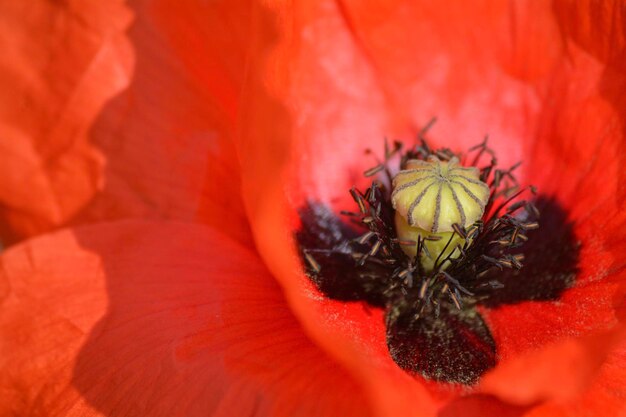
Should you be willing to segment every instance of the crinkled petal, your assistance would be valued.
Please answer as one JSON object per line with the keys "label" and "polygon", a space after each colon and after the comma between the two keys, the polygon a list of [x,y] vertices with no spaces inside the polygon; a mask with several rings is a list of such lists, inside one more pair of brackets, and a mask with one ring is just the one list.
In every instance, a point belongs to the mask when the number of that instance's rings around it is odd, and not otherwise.
{"label": "crinkled petal", "polygon": [[355,380],[308,339],[288,308],[281,291],[256,255],[222,234],[204,226],[159,222],[124,221],[63,231],[18,245],[4,253],[0,260],[0,414],[10,416],[236,416],[251,415],[276,416],[369,416],[367,401]]}
{"label": "crinkled petal", "polygon": [[133,61],[129,43],[124,34],[132,15],[122,1],[92,2],[88,4],[76,1],[58,2],[45,0],[36,2],[4,2],[0,9],[0,42],[3,52],[0,61],[0,87],[3,92],[0,102],[0,203],[2,219],[0,225],[4,243],[47,230],[65,221],[87,203],[103,184],[103,169],[105,162],[102,154],[88,139],[90,128],[108,100],[128,85]]}
{"label": "crinkled petal", "polygon": [[[134,74],[128,89],[109,103],[95,123],[90,140],[106,157],[105,186],[73,223],[79,223],[126,217],[163,218],[198,222],[212,225],[247,245],[252,245],[240,195],[239,162],[231,141],[236,130],[242,84],[246,68],[246,52],[251,41],[248,2],[196,2],[181,4],[174,0],[139,1],[131,5],[135,19],[127,35],[133,47],[136,62]],[[267,39],[259,34],[259,42]]]}
{"label": "crinkled petal", "polygon": [[66,224],[78,224],[125,218],[162,218],[200,222],[218,227],[241,242],[250,244],[249,233],[241,203],[237,157],[230,142],[234,133],[249,36],[248,5],[229,2],[175,5],[170,1],[133,2],[127,8],[116,2],[107,5],[87,6],[79,2],[42,1],[36,6],[3,6],[4,32],[9,52],[3,68],[10,99],[3,108],[1,172],[5,241],[15,241]]}

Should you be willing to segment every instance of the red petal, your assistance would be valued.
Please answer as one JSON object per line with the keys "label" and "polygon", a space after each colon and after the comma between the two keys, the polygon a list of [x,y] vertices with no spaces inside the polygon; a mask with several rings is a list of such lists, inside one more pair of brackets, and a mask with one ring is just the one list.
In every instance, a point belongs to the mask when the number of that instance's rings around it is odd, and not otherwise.
{"label": "red petal", "polygon": [[614,329],[582,338],[571,337],[567,340],[544,346],[540,350],[505,359],[493,372],[485,376],[481,385],[482,391],[490,393],[512,403],[523,404],[533,404],[548,399],[556,401],[570,401],[585,393],[591,380],[604,377],[598,372],[619,342],[626,339],[626,328],[622,326],[618,329]]}
{"label": "red petal", "polygon": [[571,0],[556,0],[554,5],[554,9],[559,21],[561,30],[579,46],[602,62],[615,66],[625,66],[622,53],[626,45],[626,38],[624,31],[626,24],[626,18],[621,1],[609,0],[601,2],[586,0],[575,1]]}
{"label": "red petal", "polygon": [[281,291],[254,254],[206,227],[178,224],[137,222],[120,222],[65,231],[16,246],[3,254],[0,281],[0,415],[83,416],[87,415],[206,416],[270,415],[275,416],[354,416],[369,415],[361,389],[345,371],[322,352],[305,335],[285,303]]}
{"label": "red petal", "polygon": [[[626,245],[623,235],[626,225],[624,174],[624,130],[622,123],[626,115],[626,103],[622,100],[626,90],[626,78],[616,65],[624,65],[614,55],[624,42],[623,17],[617,4],[578,2],[557,2],[555,11],[569,59],[560,66],[546,94],[546,103],[537,140],[529,149],[533,158],[530,162],[529,180],[538,183],[542,192],[555,195],[569,211],[569,221],[573,222],[575,235],[582,243],[578,273],[573,289],[567,291],[558,303],[526,303],[493,311],[489,318],[496,331],[505,365],[485,382],[506,399],[518,402],[531,401],[544,397],[568,398],[579,393],[600,366],[619,336],[624,318],[626,260],[623,255]],[[536,347],[545,343],[552,344],[544,352],[532,352]],[[573,339],[589,332],[595,332],[591,338]],[[612,21],[611,31],[604,24],[607,19]],[[555,379],[568,382],[554,384]],[[531,352],[516,358],[523,351]],[[577,366],[569,366],[574,359]],[[531,362],[533,371],[527,372]]]}
{"label": "red petal", "polygon": [[87,203],[102,184],[102,171],[104,162],[100,153],[88,140],[89,129],[106,102],[128,84],[133,59],[128,43],[123,34],[132,16],[121,1],[99,2],[79,6],[77,2],[40,1],[35,4],[19,2],[4,2],[0,12],[0,36],[3,53],[0,69],[0,86],[4,98],[0,103],[0,198],[3,218],[3,241],[14,240],[46,230],[65,221]]}
{"label": "red petal", "polygon": [[453,400],[440,411],[438,417],[480,417],[487,416],[510,417],[521,417],[531,407],[525,406],[513,405],[505,403],[492,396],[477,394],[473,394]]}
{"label": "red petal", "polygon": [[107,160],[104,189],[84,211],[79,221],[97,221],[103,219],[134,217],[160,217],[210,224],[247,245],[252,244],[240,194],[238,159],[231,142],[235,133],[241,86],[245,72],[247,45],[252,39],[249,35],[249,5],[230,2],[182,3],[168,0],[141,2],[133,6],[136,18],[127,35],[135,51],[135,71],[129,88],[109,104],[96,123],[91,140],[104,154]]}
{"label": "red petal", "polygon": [[622,345],[612,353],[600,370],[595,378],[584,394],[570,401],[548,402],[536,407],[524,417],[573,417],[596,416],[617,416],[621,417],[626,415],[626,403],[623,399],[626,395],[626,346],[623,342]]}
{"label": "red petal", "polygon": [[[223,3],[180,5],[166,1],[137,3],[131,7],[136,18],[126,35],[130,12],[122,6],[76,6],[45,0],[32,11],[21,6],[3,7],[3,36],[11,53],[2,77],[12,99],[4,107],[0,145],[5,149],[0,166],[1,195],[7,220],[5,238],[14,241],[62,225],[132,217],[166,218],[207,223],[250,245],[249,234],[240,198],[236,156],[230,143],[235,127],[235,119],[245,66],[245,54],[249,40],[246,7]],[[27,104],[15,108],[15,97]],[[124,93],[108,101],[124,87]]]}
{"label": "red petal", "polygon": [[[612,107],[603,105],[597,89],[598,75],[605,65],[576,54],[576,66],[572,66],[557,17],[548,2],[483,2],[470,8],[461,1],[448,3],[444,7],[417,2],[322,2],[288,11],[276,6],[274,23],[262,9],[256,20],[275,32],[277,46],[271,50],[260,48],[252,58],[253,64],[263,69],[258,79],[252,74],[249,90],[254,100],[248,103],[246,131],[241,146],[246,203],[260,252],[287,292],[291,305],[313,336],[333,354],[366,380],[382,413],[420,413],[411,406],[432,403],[424,393],[422,382],[403,375],[388,359],[379,312],[371,314],[358,305],[344,305],[319,298],[298,268],[288,230],[298,226],[295,211],[308,198],[340,208],[349,201],[348,188],[359,183],[361,167],[373,164],[359,153],[367,146],[379,146],[381,137],[414,131],[434,114],[442,117],[433,134],[438,144],[462,149],[479,141],[484,133],[490,133],[503,165],[525,159],[524,182],[537,182],[547,194],[555,193],[577,224],[575,234],[583,241],[581,272],[577,287],[566,294],[563,303],[521,304],[491,313],[491,321],[500,339],[505,359],[593,331],[609,330],[620,320],[615,311],[623,287],[620,283],[603,284],[610,276],[617,282],[623,267],[620,238],[624,217],[616,203],[624,199],[620,170],[623,142],[621,131],[609,128],[607,138],[598,129],[604,122],[618,120]],[[601,362],[604,354],[588,356],[590,373],[563,373],[564,377],[589,377]],[[523,321],[535,313],[537,317],[514,329],[511,316]],[[276,182],[280,178],[288,182],[287,198]],[[548,374],[549,360],[538,365]],[[433,411],[433,405],[426,405],[423,414]],[[529,397],[536,398],[544,385]]]}

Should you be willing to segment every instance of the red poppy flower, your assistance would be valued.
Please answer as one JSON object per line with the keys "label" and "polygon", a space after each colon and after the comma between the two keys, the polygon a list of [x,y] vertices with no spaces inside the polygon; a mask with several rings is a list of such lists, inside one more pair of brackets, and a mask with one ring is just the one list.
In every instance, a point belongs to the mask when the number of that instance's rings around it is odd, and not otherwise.
{"label": "red poppy flower", "polygon": [[[253,414],[283,416],[446,416],[465,415],[540,416],[623,415],[626,394],[624,308],[626,193],[624,170],[626,104],[624,8],[620,2],[447,2],[357,1],[265,2],[227,2],[121,1],[91,2],[41,0],[1,5],[0,22],[2,103],[0,125],[0,188],[2,240],[7,247],[0,258],[0,414],[14,416],[233,416]],[[304,274],[293,235],[302,225],[297,211],[313,200],[336,212],[350,205],[349,187],[364,184],[360,174],[372,164],[362,150],[380,148],[384,136],[409,140],[434,115],[440,120],[430,134],[435,144],[462,151],[487,133],[504,166],[522,160],[519,181],[534,184],[563,210],[544,221],[549,238],[535,252],[533,292],[523,282],[511,281],[519,297],[480,310],[497,348],[497,363],[472,387],[436,382],[403,371],[388,354],[382,310],[325,297]],[[561,293],[541,298],[543,279],[568,273],[563,266],[574,249],[578,259],[576,276]],[[561,246],[565,235],[580,246]]]}

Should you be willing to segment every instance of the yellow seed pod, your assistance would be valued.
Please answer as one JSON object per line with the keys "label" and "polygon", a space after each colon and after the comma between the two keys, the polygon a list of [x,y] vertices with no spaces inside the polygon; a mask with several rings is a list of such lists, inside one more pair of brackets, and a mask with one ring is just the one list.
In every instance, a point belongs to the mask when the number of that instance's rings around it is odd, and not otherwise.
{"label": "yellow seed pod", "polygon": [[401,216],[405,218],[409,226],[416,227],[435,233],[453,231],[452,225],[456,223],[466,229],[477,220],[481,218],[490,192],[489,187],[479,179],[479,172],[477,168],[460,166],[457,157],[447,161],[441,161],[433,156],[428,161],[418,160],[412,160],[407,163],[406,169],[399,172],[393,180],[392,204],[394,208]]}
{"label": "yellow seed pod", "polygon": [[[417,241],[418,237],[434,239],[425,241],[425,250],[421,257],[422,264],[426,270],[434,269],[436,258],[445,259],[449,254],[453,258],[460,254],[453,253],[458,245],[462,245],[465,241],[461,236],[452,234],[454,223],[466,228],[482,217],[490,192],[489,187],[479,179],[479,170],[474,167],[462,167],[456,157],[448,161],[442,161],[433,156],[426,160],[409,160],[405,169],[399,172],[393,179],[392,203],[396,212],[395,219],[397,236],[404,241]],[[416,246],[402,245],[403,250],[411,257],[416,256]],[[451,238],[450,243],[444,252],[444,248]]]}

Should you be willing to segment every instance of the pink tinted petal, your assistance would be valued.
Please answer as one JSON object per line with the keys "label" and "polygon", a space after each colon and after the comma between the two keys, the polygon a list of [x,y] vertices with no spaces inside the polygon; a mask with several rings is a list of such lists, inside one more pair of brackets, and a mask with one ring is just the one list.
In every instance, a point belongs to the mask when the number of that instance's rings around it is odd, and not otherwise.
{"label": "pink tinted petal", "polygon": [[429,120],[429,116],[412,126],[401,112],[389,107],[389,103],[368,60],[362,53],[347,27],[338,4],[332,1],[314,2],[310,1],[295,5],[275,1],[266,7],[259,6],[253,19],[257,31],[271,34],[273,43],[278,42],[278,47],[257,42],[252,51],[249,65],[253,68],[263,67],[264,71],[251,71],[243,95],[247,98],[242,116],[239,149],[242,165],[242,172],[251,182],[244,186],[254,194],[262,193],[280,178],[279,174],[285,162],[290,161],[287,182],[290,186],[290,197],[296,206],[310,198],[338,207],[347,204],[349,197],[346,190],[356,182],[362,181],[362,172],[376,163],[374,155],[364,155],[367,149],[373,150],[376,156],[382,156],[384,136],[392,140],[415,131]]}
{"label": "pink tinted petal", "polygon": [[366,399],[352,378],[308,339],[286,305],[282,293],[255,255],[209,227],[191,225],[125,221],[64,231],[16,246],[2,255],[0,282],[0,414],[20,416],[225,416],[254,415],[275,416],[368,416]]}
{"label": "pink tinted petal", "polygon": [[341,2],[346,18],[356,38],[376,69],[380,82],[394,102],[406,109],[412,121],[420,120],[430,114],[440,119],[432,132],[436,144],[462,151],[480,142],[485,135],[489,135],[491,145],[497,152],[499,161],[504,167],[523,159],[523,143],[532,139],[540,109],[540,102],[535,89],[537,84],[541,84],[562,55],[558,29],[551,14],[550,4],[542,1],[523,1],[503,2],[496,0],[481,1],[470,4],[462,0],[447,1],[444,8],[438,3],[426,1],[383,1],[363,2],[348,0]]}

